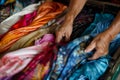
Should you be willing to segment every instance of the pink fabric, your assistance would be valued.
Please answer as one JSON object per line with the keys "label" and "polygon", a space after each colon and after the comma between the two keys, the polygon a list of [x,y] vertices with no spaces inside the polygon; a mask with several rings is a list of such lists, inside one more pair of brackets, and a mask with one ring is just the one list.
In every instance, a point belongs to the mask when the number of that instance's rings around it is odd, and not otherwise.
{"label": "pink fabric", "polygon": [[49,34],[45,36],[40,40],[36,40],[38,41],[34,43],[37,45],[34,46],[25,48],[18,50],[8,53],[3,57],[2,58],[0,61],[0,78],[8,76],[10,76],[14,75],[19,72],[26,67],[31,60],[32,60],[35,55],[43,51],[45,47],[46,48],[48,46],[49,42],[54,41],[54,36],[50,34]]}
{"label": "pink fabric", "polygon": [[37,11],[35,10],[34,12],[24,15],[23,18],[13,25],[10,30],[18,29],[19,28],[27,26],[31,23],[36,16],[37,15]]}
{"label": "pink fabric", "polygon": [[53,35],[51,34],[47,34],[40,40],[38,40],[34,43],[38,44],[45,43],[43,42],[48,42],[48,44],[43,50],[43,51],[36,55],[32,60],[33,61],[29,61],[31,62],[27,65],[28,66],[21,71],[21,72],[16,75],[14,75],[12,79],[15,80],[13,79],[17,80],[15,79],[22,80],[32,80],[30,79],[39,80],[43,80],[44,76],[48,73],[49,70],[51,65],[52,65],[53,61],[55,61],[56,57],[56,54],[58,50],[57,49],[55,43],[55,39]]}

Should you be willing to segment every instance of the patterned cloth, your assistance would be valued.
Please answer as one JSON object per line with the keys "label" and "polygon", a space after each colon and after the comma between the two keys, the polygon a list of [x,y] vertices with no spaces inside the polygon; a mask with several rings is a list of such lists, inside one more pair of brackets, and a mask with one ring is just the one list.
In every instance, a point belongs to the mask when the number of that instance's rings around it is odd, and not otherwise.
{"label": "patterned cloth", "polygon": [[33,4],[26,7],[24,9],[17,13],[9,17],[0,23],[0,35],[1,35],[7,32],[11,27],[12,26],[18,21],[25,15],[31,13],[37,9],[40,4],[39,3],[37,4]]}
{"label": "patterned cloth", "polygon": [[49,46],[48,45],[54,42],[54,36],[51,34],[46,34],[42,39],[38,40],[35,42],[35,46],[25,48],[15,51],[8,53],[3,57],[2,58],[0,61],[0,78],[3,78],[4,76],[4,79],[14,75],[24,69],[28,64],[34,57],[36,54],[41,53],[45,50],[43,49],[47,49],[45,48]]}
{"label": "patterned cloth", "polygon": [[11,47],[14,43],[22,37],[30,33],[31,32],[32,32],[38,29],[43,26],[51,20],[55,18],[58,14],[62,13],[66,8],[67,7],[59,3],[53,2],[47,2],[49,3],[45,3],[40,6],[37,13],[38,13],[36,17],[34,19],[31,24],[25,27],[24,27],[17,29],[13,30],[9,32],[1,39],[0,44],[0,53],[4,52],[5,51]]}
{"label": "patterned cloth", "polygon": [[56,57],[57,49],[55,45],[55,39],[53,35],[51,34],[46,34],[43,38],[43,39],[39,41],[38,39],[36,42],[36,44],[39,44],[47,41],[48,43],[48,45],[41,51],[43,52],[41,52],[35,56],[32,60],[27,66],[26,68],[16,75],[13,75],[15,76],[11,79],[14,80],[14,79],[21,80],[43,80],[43,79],[45,75],[46,74],[47,74],[51,65],[55,59]]}
{"label": "patterned cloth", "polygon": [[[94,37],[101,32],[102,32],[106,29],[107,29],[110,24],[110,23],[113,19],[113,16],[109,14],[96,14],[96,16],[94,22],[87,28],[91,29],[91,28],[94,30],[90,30],[89,36],[84,36],[76,39],[71,42],[65,46],[64,46],[60,48],[58,53],[56,62],[52,65],[54,65],[47,79],[50,80],[65,80],[69,78],[71,80],[85,80],[86,78],[90,80],[97,80],[106,70],[109,64],[108,65],[109,59],[109,57],[105,56],[106,57],[101,57],[100,59],[92,61],[87,61],[87,58],[93,54],[94,52],[94,51],[87,53],[84,52],[85,47],[86,47],[93,37]],[[110,51],[109,54],[112,54],[120,44],[120,33],[111,43],[110,47]],[[104,17],[100,19],[98,17]],[[100,20],[104,18],[106,19],[102,20]],[[91,25],[96,25],[95,27]]]}

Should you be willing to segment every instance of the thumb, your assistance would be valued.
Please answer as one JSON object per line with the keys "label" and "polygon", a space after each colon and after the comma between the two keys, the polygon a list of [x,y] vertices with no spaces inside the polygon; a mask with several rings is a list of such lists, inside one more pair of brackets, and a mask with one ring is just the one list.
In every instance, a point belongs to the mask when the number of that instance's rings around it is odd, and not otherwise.
{"label": "thumb", "polygon": [[59,32],[57,32],[56,35],[56,43],[59,43],[61,40],[63,36],[62,32],[60,35]]}
{"label": "thumb", "polygon": [[96,46],[96,42],[94,41],[93,40],[85,50],[85,52],[89,52],[93,50]]}

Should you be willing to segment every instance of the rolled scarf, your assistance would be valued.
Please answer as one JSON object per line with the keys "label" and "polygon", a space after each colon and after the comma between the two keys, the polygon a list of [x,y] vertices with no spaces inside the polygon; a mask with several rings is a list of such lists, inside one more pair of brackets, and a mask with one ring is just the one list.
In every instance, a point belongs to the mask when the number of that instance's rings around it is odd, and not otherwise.
{"label": "rolled scarf", "polygon": [[30,46],[34,44],[35,40],[39,39],[40,38],[44,35],[49,33],[53,33],[54,34],[57,29],[58,28],[59,28],[61,23],[63,22],[64,18],[64,14],[63,17],[61,17],[59,18],[48,22],[47,27],[45,28],[38,29],[38,30],[31,33],[23,37],[13,44],[7,51],[10,52],[8,51],[13,51],[18,49]]}
{"label": "rolled scarf", "polygon": [[30,33],[31,32],[36,30],[44,25],[49,21],[53,19],[59,14],[63,12],[65,9],[67,7],[59,3],[53,2],[48,2],[50,3],[45,3],[40,6],[37,13],[38,13],[38,14],[30,25],[25,27],[14,30],[9,32],[1,39],[0,44],[0,53],[1,53],[10,48],[12,45],[14,43],[22,37]]}
{"label": "rolled scarf", "polygon": [[22,17],[22,19],[21,19],[10,28],[10,30],[18,29],[19,28],[27,26],[31,23],[36,16],[37,15],[37,11],[36,10],[31,13],[27,14]]}
{"label": "rolled scarf", "polygon": [[41,4],[39,3],[35,4],[32,4],[24,8],[24,9],[17,13],[9,17],[0,23],[0,35],[1,35],[7,32],[11,27],[12,26],[17,22],[25,15],[31,13],[37,9],[37,7]]}
{"label": "rolled scarf", "polygon": [[[107,29],[110,23],[113,19],[113,16],[109,14],[96,14],[96,15],[95,19],[99,19],[97,22],[95,21],[91,24],[96,24],[96,26],[95,27],[90,25],[90,27],[87,27],[91,29],[93,27],[94,27],[92,31],[91,30],[88,36],[84,36],[76,39],[71,42],[65,46],[64,46],[60,48],[58,53],[56,62],[54,63],[51,71],[47,79],[50,80],[50,79],[55,80],[62,80],[66,79],[75,80],[87,80],[85,79],[93,80],[97,80],[106,70],[109,64],[109,57],[107,56],[99,58],[101,59],[91,61],[87,61],[87,58],[94,54],[94,51],[87,53],[84,52],[85,47],[87,46],[92,39],[94,37],[101,32],[102,32],[106,29]],[[110,47],[109,54],[112,54],[120,45],[120,34],[111,42]],[[101,21],[97,16],[105,17],[105,15],[109,16],[112,18],[105,19]]]}
{"label": "rolled scarf", "polygon": [[47,34],[42,38],[40,39],[35,42],[35,46],[25,48],[15,51],[8,53],[3,57],[2,58],[0,61],[0,72],[1,70],[0,75],[0,79],[4,79],[2,80],[9,78],[19,72],[25,68],[28,64],[35,56],[36,55],[41,52],[43,52],[43,50],[47,48],[50,43],[54,42],[54,36],[51,34]]}
{"label": "rolled scarf", "polygon": [[[23,18],[13,25],[8,31],[9,33],[9,31],[17,29],[23,27],[28,26],[32,21],[37,14],[37,11],[34,11],[34,12],[24,15]],[[0,39],[6,34],[7,34],[6,32],[4,35],[3,33],[0,37]]]}
{"label": "rolled scarf", "polygon": [[27,66],[26,68],[16,75],[13,75],[15,76],[11,79],[24,80],[33,80],[31,79],[36,80],[43,80],[44,76],[48,73],[50,67],[54,60],[55,60],[56,56],[57,49],[55,45],[55,39],[53,35],[51,34],[46,34],[41,41],[38,40],[34,43],[38,44],[42,43],[46,41],[48,41],[48,46],[45,46],[47,47],[43,49],[43,51],[36,55],[32,60]]}
{"label": "rolled scarf", "polygon": [[34,44],[35,40],[39,39],[40,38],[44,35],[50,33],[55,33],[57,27],[58,29],[59,26],[61,26],[55,23],[53,23],[53,24],[46,28],[40,29],[29,34],[23,37],[12,45],[7,51],[10,52],[8,51],[13,51],[18,49],[30,46]]}

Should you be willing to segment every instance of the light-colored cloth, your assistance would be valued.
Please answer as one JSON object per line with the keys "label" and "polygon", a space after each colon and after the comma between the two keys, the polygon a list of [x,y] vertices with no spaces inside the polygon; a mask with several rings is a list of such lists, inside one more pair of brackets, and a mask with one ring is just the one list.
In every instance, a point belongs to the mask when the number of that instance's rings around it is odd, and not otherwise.
{"label": "light-colored cloth", "polygon": [[35,40],[39,39],[40,38],[44,35],[49,33],[53,33],[54,34],[57,29],[61,26],[62,25],[60,25],[62,21],[63,23],[64,18],[64,14],[63,17],[59,18],[60,19],[55,19],[51,21],[49,21],[46,28],[38,29],[38,30],[31,33],[23,37],[13,44],[8,50],[9,51],[7,52],[12,51],[22,48],[30,46],[34,44]]}
{"label": "light-colored cloth", "polygon": [[[13,44],[8,50],[9,51],[7,52],[12,51],[22,48],[26,47],[31,46],[34,44],[35,40],[36,40],[40,38],[44,35],[48,33],[50,33],[55,32],[52,30],[55,30],[54,27],[47,27],[49,28],[42,29],[38,29],[38,30],[31,33],[23,37]],[[57,27],[57,26],[56,25],[56,27]],[[51,30],[53,31],[50,31]]]}
{"label": "light-colored cloth", "polygon": [[12,25],[13,25],[18,21],[25,15],[31,13],[37,9],[40,4],[41,3],[36,3],[38,4],[32,4],[26,7],[21,11],[9,17],[0,23],[0,35],[6,33]]}
{"label": "light-colored cloth", "polygon": [[55,2],[48,2],[50,3],[45,3],[40,6],[37,13],[38,13],[36,17],[34,19],[30,25],[25,27],[13,30],[9,32],[1,39],[0,44],[0,53],[2,53],[8,49],[18,40],[24,36],[40,28],[46,24],[51,20],[52,20],[66,9],[66,8],[67,7],[62,4]]}
{"label": "light-colored cloth", "polygon": [[45,47],[46,48],[49,44],[50,42],[54,42],[54,38],[52,34],[47,34],[42,38],[40,39],[35,42],[35,46],[25,48],[18,50],[8,53],[3,57],[2,58],[0,61],[0,78],[13,76],[14,75],[19,72],[26,67],[28,63],[32,60],[35,55],[43,51]]}

